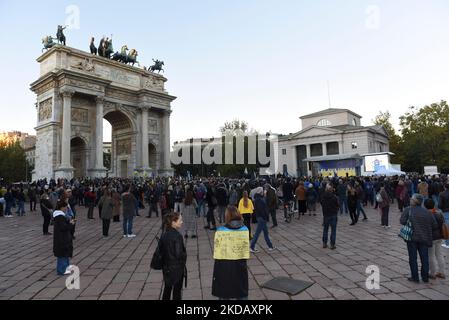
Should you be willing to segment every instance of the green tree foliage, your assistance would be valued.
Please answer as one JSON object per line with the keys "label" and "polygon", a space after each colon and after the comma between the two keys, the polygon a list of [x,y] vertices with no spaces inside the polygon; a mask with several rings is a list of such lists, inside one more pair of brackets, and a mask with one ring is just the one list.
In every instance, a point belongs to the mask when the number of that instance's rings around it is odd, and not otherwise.
{"label": "green tree foliage", "polygon": [[404,115],[400,117],[402,140],[401,150],[403,155],[403,166],[405,170],[410,171],[422,172],[425,165],[433,165],[438,166],[440,172],[449,172],[449,106],[445,100],[440,102],[425,106],[422,108],[410,107],[408,112]]}
{"label": "green tree foliage", "polygon": [[396,131],[393,126],[391,122],[391,115],[389,111],[383,112],[381,111],[372,122],[376,125],[382,125],[387,132],[389,137],[390,151],[396,155],[391,157],[391,163],[396,163],[400,164],[404,161],[402,152],[401,148],[402,144],[402,140],[400,135]]}
{"label": "green tree foliage", "polygon": [[26,180],[26,174],[27,168],[26,157],[25,153],[19,142],[11,144],[0,142],[0,177],[4,179],[5,181],[10,183],[22,181]]}

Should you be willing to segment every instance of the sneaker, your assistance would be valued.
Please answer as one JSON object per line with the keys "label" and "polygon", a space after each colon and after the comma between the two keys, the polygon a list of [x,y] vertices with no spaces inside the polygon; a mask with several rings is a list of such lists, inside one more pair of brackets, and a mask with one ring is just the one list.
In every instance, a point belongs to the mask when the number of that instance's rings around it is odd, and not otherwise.
{"label": "sneaker", "polygon": [[68,269],[67,268],[64,274],[65,275],[70,275],[71,273],[72,272]]}
{"label": "sneaker", "polygon": [[333,244],[330,248],[331,250],[335,250],[336,248],[335,244],[334,246]]}
{"label": "sneaker", "polygon": [[392,227],[388,225],[389,226],[385,226],[386,229],[390,229]]}
{"label": "sneaker", "polygon": [[277,250],[277,247],[273,246],[272,248],[268,248],[268,251],[273,252],[271,251]]}
{"label": "sneaker", "polygon": [[128,235],[128,238],[134,238],[137,236],[135,234],[132,234]]}
{"label": "sneaker", "polygon": [[127,235],[123,235],[123,238],[127,238],[129,236]]}
{"label": "sneaker", "polygon": [[366,222],[368,219],[369,218],[365,218],[362,220]]}
{"label": "sneaker", "polygon": [[323,249],[324,249],[328,248],[327,244],[323,244]]}
{"label": "sneaker", "polygon": [[254,249],[250,248],[250,252],[253,253],[259,253],[259,250],[258,249]]}
{"label": "sneaker", "polygon": [[442,244],[442,247],[448,249],[449,249],[449,246],[445,245],[447,244]]}

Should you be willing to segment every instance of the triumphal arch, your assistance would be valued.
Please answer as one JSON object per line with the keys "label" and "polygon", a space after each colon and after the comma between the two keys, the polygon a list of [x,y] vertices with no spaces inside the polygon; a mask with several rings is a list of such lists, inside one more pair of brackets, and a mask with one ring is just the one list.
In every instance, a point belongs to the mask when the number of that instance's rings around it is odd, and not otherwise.
{"label": "triumphal arch", "polygon": [[[172,175],[170,159],[170,126],[171,102],[176,99],[165,90],[166,78],[145,68],[136,67],[62,45],[55,45],[37,59],[40,64],[40,78],[31,85],[31,90],[37,94],[37,111],[38,115],[35,169],[33,179],[50,178],[95,177],[131,177],[137,172],[147,175]],[[106,169],[104,165],[103,134],[103,119],[108,120],[112,127],[112,140],[110,169]]]}

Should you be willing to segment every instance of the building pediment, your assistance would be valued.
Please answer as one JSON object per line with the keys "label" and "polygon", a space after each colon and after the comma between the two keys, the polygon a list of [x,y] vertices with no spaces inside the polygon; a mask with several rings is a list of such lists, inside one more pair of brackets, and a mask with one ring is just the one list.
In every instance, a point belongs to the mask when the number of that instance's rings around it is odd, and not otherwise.
{"label": "building pediment", "polygon": [[320,136],[333,135],[342,133],[342,131],[341,130],[325,127],[312,126],[289,136],[288,139],[297,139],[313,137]]}

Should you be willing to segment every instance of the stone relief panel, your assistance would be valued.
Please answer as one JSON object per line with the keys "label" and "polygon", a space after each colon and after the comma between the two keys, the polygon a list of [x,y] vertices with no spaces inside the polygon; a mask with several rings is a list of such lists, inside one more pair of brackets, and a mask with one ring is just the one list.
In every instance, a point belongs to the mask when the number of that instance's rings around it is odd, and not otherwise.
{"label": "stone relief panel", "polygon": [[77,59],[72,62],[71,67],[72,69],[76,69],[87,72],[91,73],[95,73],[95,66],[92,60],[93,59],[89,59],[85,58],[87,59],[81,60]]}
{"label": "stone relief panel", "polygon": [[117,147],[116,149],[117,155],[130,155],[131,153],[131,148],[132,144],[130,139],[125,139],[127,140],[118,140],[117,143]]}
{"label": "stone relief panel", "polygon": [[74,79],[64,78],[64,79],[60,81],[60,86],[67,85],[73,86],[85,89],[103,92],[104,90],[104,88],[100,85],[99,85],[85,81],[76,80]]}
{"label": "stone relief panel", "polygon": [[148,131],[151,133],[158,133],[158,120],[156,119],[149,119],[148,122]]}
{"label": "stone relief panel", "polygon": [[49,98],[39,103],[38,119],[40,123],[41,122],[50,119],[51,119],[52,115],[53,106],[52,98]]}
{"label": "stone relief panel", "polygon": [[144,87],[145,89],[163,91],[164,89],[164,82],[163,80],[153,76],[149,76],[151,77],[145,79],[144,83]]}
{"label": "stone relief panel", "polygon": [[72,107],[71,111],[72,119],[73,122],[88,123],[88,119],[89,119],[88,115],[89,113],[87,109],[77,108]]}
{"label": "stone relief panel", "polygon": [[98,65],[96,69],[96,73],[100,76],[108,80],[110,80],[117,83],[124,84],[129,86],[138,87],[140,86],[140,80],[139,76],[120,70]]}

